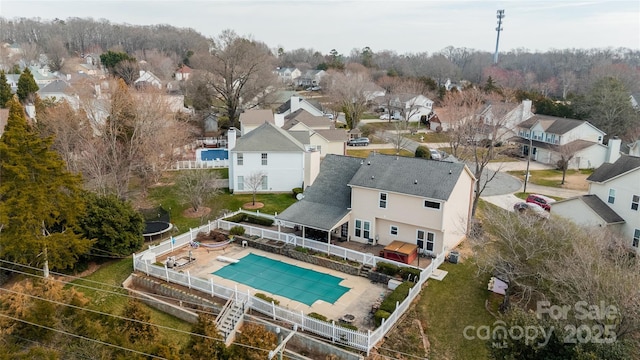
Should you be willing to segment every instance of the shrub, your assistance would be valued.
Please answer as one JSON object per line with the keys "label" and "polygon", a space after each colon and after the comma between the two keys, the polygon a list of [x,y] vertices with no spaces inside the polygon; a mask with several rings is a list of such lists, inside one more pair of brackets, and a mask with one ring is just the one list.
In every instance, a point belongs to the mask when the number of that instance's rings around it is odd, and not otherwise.
{"label": "shrub", "polygon": [[297,187],[292,189],[293,196],[295,199],[298,194],[303,193],[303,189],[299,187]]}
{"label": "shrub", "polygon": [[295,250],[302,253],[309,254],[310,250],[301,246],[297,246],[296,245]]}
{"label": "shrub", "polygon": [[381,262],[376,265],[376,271],[390,276],[394,276],[398,274],[400,270],[401,269],[397,266],[393,264]]}
{"label": "shrub", "polygon": [[358,327],[354,325],[346,323],[341,323],[340,326],[344,328],[356,331],[358,330]]}
{"label": "shrub", "polygon": [[309,313],[308,316],[315,319],[327,322],[328,320],[329,319],[325,316],[324,315],[313,312],[311,313]]}
{"label": "shrub", "polygon": [[418,146],[416,149],[415,153],[415,157],[418,158],[423,158],[430,159],[430,153],[428,148],[424,146]]}
{"label": "shrub", "polygon": [[263,293],[256,293],[255,296],[256,297],[266,301],[270,303],[272,302],[276,305],[279,305],[280,302],[279,301],[275,299],[270,297]]}
{"label": "shrub", "polygon": [[272,226],[274,221],[273,219],[266,218],[254,215],[242,213],[238,213],[238,214],[225,218],[226,221],[238,223],[245,222],[266,226]]}
{"label": "shrub", "polygon": [[390,314],[394,311],[396,306],[396,302],[401,303],[408,295],[410,290],[415,284],[411,282],[403,282],[392,292],[384,299],[380,306],[380,310],[384,310]]}
{"label": "shrub", "polygon": [[413,279],[419,278],[421,271],[418,269],[406,267],[402,267],[399,271],[400,276],[406,281],[410,277]]}
{"label": "shrub", "polygon": [[366,124],[360,127],[362,137],[368,137],[373,134],[374,134],[376,130],[375,127],[369,124]]}
{"label": "shrub", "polygon": [[240,236],[244,235],[245,231],[244,227],[240,226],[234,226],[229,230],[229,234],[232,235],[236,235]]}
{"label": "shrub", "polygon": [[242,213],[238,213],[238,214],[225,218],[224,220],[231,222],[239,223],[243,221],[246,215],[247,214]]}
{"label": "shrub", "polygon": [[382,322],[382,319],[388,319],[391,314],[391,313],[388,312],[380,309],[381,310],[377,310],[374,315],[374,319],[376,326],[380,326]]}

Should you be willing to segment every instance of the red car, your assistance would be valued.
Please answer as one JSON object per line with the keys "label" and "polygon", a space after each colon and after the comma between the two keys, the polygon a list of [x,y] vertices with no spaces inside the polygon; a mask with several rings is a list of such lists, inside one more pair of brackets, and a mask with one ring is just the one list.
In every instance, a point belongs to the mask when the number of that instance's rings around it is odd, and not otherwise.
{"label": "red car", "polygon": [[538,205],[542,207],[545,211],[550,211],[552,203],[556,202],[555,201],[554,199],[547,197],[543,195],[533,194],[531,194],[527,197],[526,202],[529,203],[533,203]]}

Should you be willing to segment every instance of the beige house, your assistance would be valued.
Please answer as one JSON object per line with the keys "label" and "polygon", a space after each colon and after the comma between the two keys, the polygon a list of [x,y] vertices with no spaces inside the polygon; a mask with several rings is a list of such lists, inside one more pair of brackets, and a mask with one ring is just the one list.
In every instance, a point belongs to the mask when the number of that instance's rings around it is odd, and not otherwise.
{"label": "beige house", "polygon": [[262,109],[260,110],[247,110],[241,113],[239,118],[241,129],[240,127],[241,137],[253,130],[260,126],[266,122],[273,124],[275,123],[273,113],[270,109]]}
{"label": "beige house", "polygon": [[612,162],[607,162],[597,169],[586,179],[589,183],[589,194],[581,197],[568,199],[554,203],[551,209],[552,213],[572,220],[582,226],[609,226],[618,231],[628,240],[628,244],[636,251],[640,251],[640,157],[625,155],[621,155],[618,159]]}
{"label": "beige house", "polygon": [[327,241],[336,238],[345,241],[385,245],[398,241],[417,245],[419,250],[436,255],[446,252],[459,244],[467,233],[471,212],[475,180],[470,170],[463,164],[378,154],[373,153],[365,160],[346,156],[327,155],[321,163],[320,172],[314,183],[306,190],[302,199],[277,216],[278,219],[298,224],[308,233],[314,234],[317,239]]}
{"label": "beige house", "polygon": [[348,140],[348,134],[345,129],[335,129],[332,121],[323,116],[315,116],[303,109],[298,110],[284,117],[286,121],[281,128],[288,131],[307,131],[310,136],[310,143],[304,145],[309,145],[314,149],[320,152],[321,158],[329,154],[342,155],[346,155],[346,143]]}

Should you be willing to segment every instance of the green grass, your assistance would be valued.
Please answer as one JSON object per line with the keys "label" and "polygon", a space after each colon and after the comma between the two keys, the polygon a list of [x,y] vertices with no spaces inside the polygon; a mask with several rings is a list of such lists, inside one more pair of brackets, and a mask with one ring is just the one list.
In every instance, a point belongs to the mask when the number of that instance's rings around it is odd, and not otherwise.
{"label": "green grass", "polygon": [[443,281],[429,280],[429,284],[423,291],[422,297],[416,308],[419,317],[426,320],[426,327],[425,331],[428,335],[431,347],[430,358],[435,359],[488,359],[488,353],[485,342],[477,339],[473,340],[464,339],[464,327],[471,326],[491,325],[496,320],[485,308],[485,301],[490,298],[490,294],[487,290],[486,285],[489,279],[489,275],[476,276],[477,267],[470,258],[465,261],[457,264],[445,263],[439,268],[449,272]]}
{"label": "green grass", "polygon": [[[82,287],[78,286],[77,289],[83,293],[91,300],[88,306],[92,309],[111,314],[120,315],[124,309],[129,299],[126,295],[128,293],[120,286],[124,281],[133,271],[133,266],[131,257],[120,260],[104,264],[96,271],[92,274],[71,283],[73,285],[83,285]],[[160,311],[145,305],[149,312],[151,317],[150,322],[176,329],[186,331],[191,331],[191,324],[185,322],[179,319]],[[188,341],[188,336],[184,334],[169,330],[159,329],[160,338],[180,346]],[[90,287],[95,289],[89,289],[84,286]]]}
{"label": "green grass", "polygon": [[[356,157],[365,158],[374,150],[366,149],[347,149],[347,155]],[[375,151],[378,153],[390,155],[396,155],[396,149],[376,149]],[[409,151],[402,149],[399,154],[400,156],[409,157],[413,157],[416,155]]]}
{"label": "green grass", "polygon": [[[526,193],[522,192],[518,192],[513,194],[520,199],[526,200],[527,196],[533,193],[528,192]],[[564,199],[563,197],[553,196],[541,193],[537,193],[535,194],[543,195],[556,200],[559,201]]]}
{"label": "green grass", "polygon": [[[562,187],[561,183],[562,179],[562,171],[554,169],[550,169],[546,170],[535,170],[529,171],[530,175],[529,182],[536,185],[560,188]],[[577,174],[582,174],[587,175],[593,172],[593,170],[589,169],[577,171],[569,169],[566,173],[567,176]],[[522,171],[508,171],[508,173],[524,181],[525,171],[521,170]]]}
{"label": "green grass", "polygon": [[[256,202],[260,202],[264,204],[264,208],[258,209],[262,213],[273,214],[281,212],[297,201],[294,197],[292,193],[281,193],[279,194],[256,194]],[[228,192],[225,193],[216,197],[215,202],[224,206],[223,208],[228,210],[235,211],[242,207],[244,204],[252,202],[252,194],[231,194]]]}
{"label": "green grass", "polygon": [[[406,137],[410,139],[418,142],[431,143],[449,143],[449,138],[446,132],[441,132],[439,133],[435,132],[430,132],[426,133],[417,133],[414,135],[407,134]],[[420,140],[422,136],[422,141]]]}

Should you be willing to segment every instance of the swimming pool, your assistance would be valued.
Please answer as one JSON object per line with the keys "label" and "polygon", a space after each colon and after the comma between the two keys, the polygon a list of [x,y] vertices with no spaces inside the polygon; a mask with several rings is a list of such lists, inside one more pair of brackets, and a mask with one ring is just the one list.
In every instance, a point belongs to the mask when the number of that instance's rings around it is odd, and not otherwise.
{"label": "swimming pool", "polygon": [[272,294],[283,296],[310,306],[316,301],[321,300],[333,304],[350,289],[338,284],[345,279],[331,275],[300,267],[251,253],[244,257],[237,263],[228,265],[212,274],[247,285],[253,288],[266,291]]}
{"label": "swimming pool", "polygon": [[198,149],[196,158],[200,161],[224,160],[228,159],[228,149],[217,149]]}

